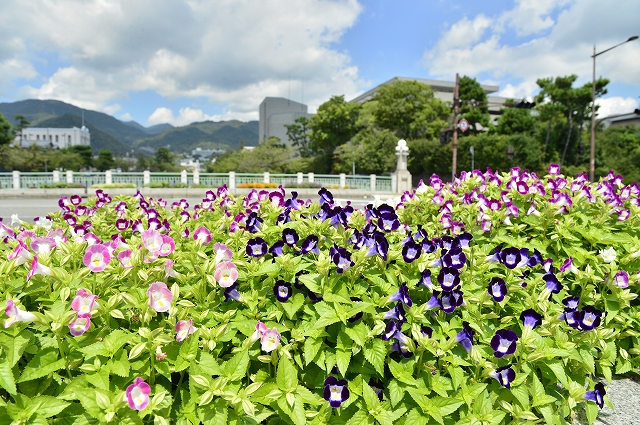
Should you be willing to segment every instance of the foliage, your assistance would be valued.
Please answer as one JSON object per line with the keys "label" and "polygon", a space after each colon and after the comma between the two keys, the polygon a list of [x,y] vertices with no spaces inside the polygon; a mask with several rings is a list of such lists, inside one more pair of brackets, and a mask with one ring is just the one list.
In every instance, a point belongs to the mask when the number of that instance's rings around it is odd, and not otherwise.
{"label": "foliage", "polygon": [[333,168],[333,154],[336,148],[350,140],[358,131],[357,122],[361,106],[356,103],[346,102],[343,95],[339,96],[333,96],[326,102],[319,106],[317,112],[311,119],[309,125],[311,129],[309,136],[312,151],[323,159],[322,163],[316,165],[323,165],[323,169],[318,169],[317,172],[330,172]]}
{"label": "foliage", "polygon": [[459,106],[460,119],[465,119],[468,121],[470,130],[468,133],[460,131],[459,135],[464,136],[468,134],[478,134],[478,129],[475,124],[481,125],[485,130],[489,127],[490,116],[487,101],[487,94],[475,78],[464,76],[459,79],[459,90],[460,108]]}
{"label": "foliage", "polygon": [[334,170],[339,173],[351,173],[352,169],[352,165],[355,161],[355,166],[357,174],[385,174],[394,170],[396,165],[395,148],[397,141],[397,137],[390,131],[385,129],[379,130],[373,127],[369,127],[360,131],[347,143],[338,147],[335,152]]}
{"label": "foliage", "polygon": [[598,131],[596,134],[596,178],[607,175],[610,169],[614,170],[616,174],[620,174],[624,176],[624,181],[627,185],[640,180],[640,134],[637,127],[628,126],[626,127],[611,127],[604,131]]}
{"label": "foliage", "polygon": [[0,114],[0,146],[10,144],[13,140],[13,134],[11,130],[12,127],[10,123],[4,116],[5,115]]}
{"label": "foliage", "polygon": [[188,187],[186,183],[180,182],[159,181],[151,181],[151,182],[144,185],[144,187],[155,188],[184,188]]}
{"label": "foliage", "polygon": [[301,156],[305,158],[312,156],[313,150],[312,152],[311,143],[309,138],[310,126],[310,121],[307,117],[299,117],[294,120],[294,124],[284,126],[287,128],[287,135],[293,146],[297,148]]}
{"label": "foliage", "polygon": [[[120,196],[112,199],[102,191],[78,207],[79,198],[59,201],[62,209],[36,225],[25,222],[1,229],[0,279],[9,317],[0,334],[0,417],[3,422],[40,423],[220,423],[313,424],[334,423],[457,424],[562,423],[583,408],[591,424],[597,415],[596,381],[640,367],[638,287],[619,278],[622,272],[634,279],[640,266],[638,192],[618,184],[615,174],[590,187],[583,177],[574,179],[555,174],[541,178],[514,168],[509,174],[465,173],[451,185],[436,179],[403,196],[401,205],[384,205],[361,211],[332,204],[331,195],[321,191],[326,206],[289,199],[280,188],[266,197],[253,190],[245,199],[234,199],[224,187],[207,193],[204,202],[186,216],[180,203],[169,209],[152,198]],[[69,223],[71,216],[89,224],[87,237]],[[504,280],[505,294],[497,301],[492,279]],[[459,282],[438,278],[455,267]],[[541,316],[539,324],[521,318],[530,310]],[[147,229],[156,214],[163,233]],[[135,403],[125,395],[148,384],[148,392],[138,391]],[[124,230],[115,230],[117,219],[128,221]],[[608,204],[629,190],[621,205]],[[499,338],[506,333],[517,338],[508,343]],[[580,298],[574,306],[565,300],[572,295]],[[294,232],[300,241],[283,243]],[[547,193],[535,185],[559,188]],[[456,291],[462,299],[445,301]],[[604,312],[597,320],[583,315]],[[317,252],[306,242],[315,237]],[[507,367],[514,375],[497,375]],[[265,249],[279,244],[282,251]],[[568,318],[579,314],[577,325]],[[123,239],[112,242],[114,232]]]}
{"label": "foliage", "polygon": [[82,168],[90,169],[93,165],[93,156],[92,151],[90,146],[82,145],[74,145],[62,150],[68,152],[76,154],[80,156],[82,163],[80,167],[76,168],[68,167],[63,167],[74,170],[78,170]]}
{"label": "foliage", "polygon": [[220,156],[210,168],[212,172],[223,173],[231,171],[242,173],[261,173],[267,171],[273,173],[285,173],[304,172],[306,158],[300,158],[292,159],[293,154],[293,149],[282,144],[278,138],[272,138],[261,143],[254,149],[228,153]]}
{"label": "foliage", "polygon": [[169,151],[167,147],[162,146],[157,149],[154,155],[153,161],[150,165],[151,171],[176,171],[179,169],[174,165],[175,159],[174,155]]}
{"label": "foliage", "polygon": [[19,114],[14,117],[16,124],[13,130],[13,133],[14,137],[20,135],[23,129],[29,126],[30,124],[29,120],[23,115]]}
{"label": "foliage", "polygon": [[100,189],[123,188],[135,188],[137,187],[135,183],[104,183],[102,184],[93,184],[92,183],[91,188]]}
{"label": "foliage", "polygon": [[520,133],[527,135],[533,135],[536,127],[536,123],[535,119],[532,115],[530,109],[516,108],[501,108],[501,114],[498,119],[497,125],[491,128],[490,132],[505,135],[511,135]]}
{"label": "foliage", "polygon": [[381,128],[389,130],[395,133],[397,137],[409,140],[421,138],[435,138],[446,125],[445,119],[449,114],[449,109],[443,101],[434,97],[433,91],[430,86],[414,81],[404,81],[400,80],[389,84],[382,85],[375,94],[374,99],[377,103],[373,114],[377,125]]}
{"label": "foliage", "polygon": [[115,160],[111,151],[105,150],[101,150],[98,155],[98,157],[95,162],[95,166],[98,171],[105,171],[113,168],[115,164]]}
{"label": "foliage", "polygon": [[54,183],[50,183],[40,184],[39,188],[84,188],[84,184],[78,183],[56,182]]}

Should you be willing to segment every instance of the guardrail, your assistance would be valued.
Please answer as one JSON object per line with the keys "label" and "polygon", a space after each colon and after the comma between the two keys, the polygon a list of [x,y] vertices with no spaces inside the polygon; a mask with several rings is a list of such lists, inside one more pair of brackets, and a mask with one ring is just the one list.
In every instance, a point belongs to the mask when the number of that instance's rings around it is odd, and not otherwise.
{"label": "guardrail", "polygon": [[136,188],[151,187],[219,187],[226,184],[233,192],[238,185],[250,186],[254,183],[270,183],[282,186],[286,188],[307,187],[321,187],[347,189],[374,192],[395,192],[394,187],[395,180],[392,176],[362,175],[298,173],[294,174],[249,173],[201,173],[197,171],[191,172],[184,170],[180,172],[116,172],[112,171],[100,172],[76,172],[70,171],[62,172],[55,170],[51,172],[24,172],[16,171],[0,173],[0,189],[50,188],[68,185],[77,185],[81,187],[89,187],[100,184],[134,184]]}

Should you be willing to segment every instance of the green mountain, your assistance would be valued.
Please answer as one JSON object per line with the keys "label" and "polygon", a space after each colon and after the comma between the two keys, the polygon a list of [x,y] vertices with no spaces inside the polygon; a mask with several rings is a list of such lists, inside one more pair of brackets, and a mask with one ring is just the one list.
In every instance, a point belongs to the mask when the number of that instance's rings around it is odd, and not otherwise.
{"label": "green mountain", "polygon": [[[115,154],[121,156],[133,150],[131,147],[125,145],[113,136],[99,129],[90,123],[85,119],[84,125],[89,129],[91,140],[91,149],[93,154],[96,155],[102,150],[109,150]],[[82,125],[82,118],[78,116],[69,114],[65,115],[46,119],[39,122],[38,126],[49,128],[67,128],[76,127],[80,128]]]}
{"label": "green mountain", "polygon": [[36,100],[32,99],[10,103],[0,103],[0,111],[12,124],[16,126],[15,115],[23,115],[29,121],[31,127],[81,127],[84,113],[84,123],[90,131],[93,151],[97,153],[100,149],[108,149],[119,155],[133,149],[149,154],[159,147],[164,146],[177,153],[187,153],[196,148],[237,149],[243,146],[257,146],[259,137],[259,125],[257,121],[245,122],[238,121],[206,122],[193,123],[182,127],[174,127],[169,124],[159,124],[147,128],[134,121],[124,122],[104,113],[83,109],[60,101],[50,100]]}
{"label": "green mountain", "polygon": [[119,120],[109,115],[100,112],[83,109],[60,101],[52,100],[37,100],[32,99],[10,103],[0,103],[0,112],[15,126],[15,115],[21,114],[26,117],[32,127],[44,127],[43,121],[68,114],[80,117],[84,114],[85,125],[89,122],[96,128],[114,137],[124,144],[130,144],[138,138],[148,136],[145,132],[126,124]]}

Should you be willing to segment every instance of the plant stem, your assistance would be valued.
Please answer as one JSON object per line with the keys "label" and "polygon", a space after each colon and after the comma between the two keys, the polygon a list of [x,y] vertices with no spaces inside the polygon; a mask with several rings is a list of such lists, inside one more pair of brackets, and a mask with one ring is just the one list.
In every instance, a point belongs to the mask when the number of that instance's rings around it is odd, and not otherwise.
{"label": "plant stem", "polygon": [[62,357],[65,361],[65,368],[67,375],[69,379],[73,379],[70,372],[68,360],[62,346],[62,342],[59,334],[57,333],[56,332],[56,337],[59,350],[60,353]]}
{"label": "plant stem", "polygon": [[174,403],[177,399],[179,394],[180,387],[182,383],[184,376],[184,371],[183,369],[180,373],[180,377],[174,393]]}

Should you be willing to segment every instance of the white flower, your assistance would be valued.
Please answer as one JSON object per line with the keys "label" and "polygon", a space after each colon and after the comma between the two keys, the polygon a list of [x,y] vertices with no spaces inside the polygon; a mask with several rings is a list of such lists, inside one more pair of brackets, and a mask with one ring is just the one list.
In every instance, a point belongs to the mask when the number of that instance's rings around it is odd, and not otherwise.
{"label": "white flower", "polygon": [[11,217],[11,226],[13,227],[17,227],[21,225],[22,225],[23,221],[19,218],[18,214],[12,214]]}
{"label": "white flower", "polygon": [[599,251],[600,255],[605,263],[610,263],[616,260],[617,255],[616,252],[613,247],[609,247],[608,249],[602,250]]}

